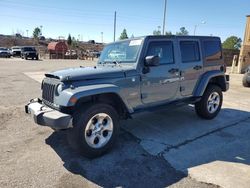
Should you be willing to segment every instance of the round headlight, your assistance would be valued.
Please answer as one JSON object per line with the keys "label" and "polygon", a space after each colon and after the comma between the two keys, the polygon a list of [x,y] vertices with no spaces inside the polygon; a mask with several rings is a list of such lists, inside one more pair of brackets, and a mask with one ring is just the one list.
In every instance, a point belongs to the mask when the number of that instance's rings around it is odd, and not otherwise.
{"label": "round headlight", "polygon": [[63,88],[63,84],[59,84],[57,87],[57,93],[60,94],[58,93],[62,92]]}

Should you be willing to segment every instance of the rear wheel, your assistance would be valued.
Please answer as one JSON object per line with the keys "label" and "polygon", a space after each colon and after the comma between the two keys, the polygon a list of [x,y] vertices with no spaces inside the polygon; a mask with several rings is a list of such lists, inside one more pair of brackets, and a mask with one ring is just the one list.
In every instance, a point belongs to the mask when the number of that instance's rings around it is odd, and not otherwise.
{"label": "rear wheel", "polygon": [[242,82],[244,87],[250,87],[250,83],[248,81],[247,83],[247,78],[246,74],[243,78],[243,81]]}
{"label": "rear wheel", "polygon": [[[118,134],[119,128],[119,118],[117,113],[113,107],[107,104],[98,103],[100,104],[95,104],[91,106],[85,107],[77,112],[74,116],[73,123],[73,128],[72,133],[74,141],[73,142],[77,150],[81,152],[85,157],[92,158],[97,157],[103,154],[114,145],[115,140]],[[72,144],[72,139],[71,142]]]}
{"label": "rear wheel", "polygon": [[219,112],[220,112],[223,100],[223,96],[221,88],[216,85],[209,85],[207,88],[200,101],[195,104],[195,108],[197,115],[204,119],[212,119],[216,117]]}

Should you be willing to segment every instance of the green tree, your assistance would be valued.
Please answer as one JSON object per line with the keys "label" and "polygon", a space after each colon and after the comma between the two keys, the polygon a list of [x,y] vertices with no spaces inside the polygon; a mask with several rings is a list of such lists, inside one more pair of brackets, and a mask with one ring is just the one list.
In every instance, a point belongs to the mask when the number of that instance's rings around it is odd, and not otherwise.
{"label": "green tree", "polygon": [[189,33],[186,29],[185,27],[181,27],[179,32],[176,32],[176,35],[189,35]]}
{"label": "green tree", "polygon": [[33,36],[35,39],[39,39],[39,37],[41,34],[41,29],[38,27],[36,27],[33,32]]}
{"label": "green tree", "polygon": [[172,32],[170,31],[168,31],[164,34],[167,35],[172,35]]}
{"label": "green tree", "polygon": [[153,35],[161,35],[161,31],[159,30],[154,30],[153,33]]}
{"label": "green tree", "polygon": [[161,35],[161,26],[158,26],[156,30],[153,31],[153,35]]}
{"label": "green tree", "polygon": [[78,41],[74,38],[76,37],[72,37],[72,45],[70,45],[74,48],[76,48],[78,45]]}
{"label": "green tree", "polygon": [[121,40],[128,39],[128,37],[126,29],[123,29],[123,32],[121,34],[119,39]]}
{"label": "green tree", "polygon": [[69,34],[67,39],[67,43],[70,47],[72,44],[72,39],[70,34]]}
{"label": "green tree", "polygon": [[231,36],[229,37],[224,41],[222,45],[224,49],[238,49],[238,51],[241,47],[242,40],[236,36]]}

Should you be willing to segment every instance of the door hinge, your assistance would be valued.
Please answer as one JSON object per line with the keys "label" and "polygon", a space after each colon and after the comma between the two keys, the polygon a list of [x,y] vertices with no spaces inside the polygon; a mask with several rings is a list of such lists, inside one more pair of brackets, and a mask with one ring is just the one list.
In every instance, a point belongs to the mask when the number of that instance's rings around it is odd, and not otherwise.
{"label": "door hinge", "polygon": [[144,99],[148,96],[146,94],[141,94],[141,99]]}
{"label": "door hinge", "polygon": [[180,92],[181,92],[185,91],[185,87],[183,86],[180,87]]}

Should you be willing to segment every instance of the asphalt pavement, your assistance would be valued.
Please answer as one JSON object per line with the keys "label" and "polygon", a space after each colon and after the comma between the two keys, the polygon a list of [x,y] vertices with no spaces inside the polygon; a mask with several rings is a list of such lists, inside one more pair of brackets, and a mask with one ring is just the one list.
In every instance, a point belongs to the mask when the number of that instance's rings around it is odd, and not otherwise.
{"label": "asphalt pavement", "polygon": [[224,96],[224,104],[221,112],[217,118],[211,121],[203,120],[196,116],[193,106],[189,106],[174,108],[169,108],[163,111],[142,113],[137,115],[131,120],[121,122],[122,127],[120,135],[116,145],[108,154],[93,160],[86,159],[70,148],[66,140],[67,131],[55,132],[49,128],[36,126],[30,117],[24,114],[23,107],[29,99],[41,96],[40,85],[44,72],[70,67],[85,66],[93,66],[95,62],[64,60],[27,61],[18,59],[0,59],[0,139],[0,183],[1,187],[169,187],[249,187],[250,183],[250,106],[250,88],[242,88],[241,83],[242,75],[231,75],[231,88]]}

